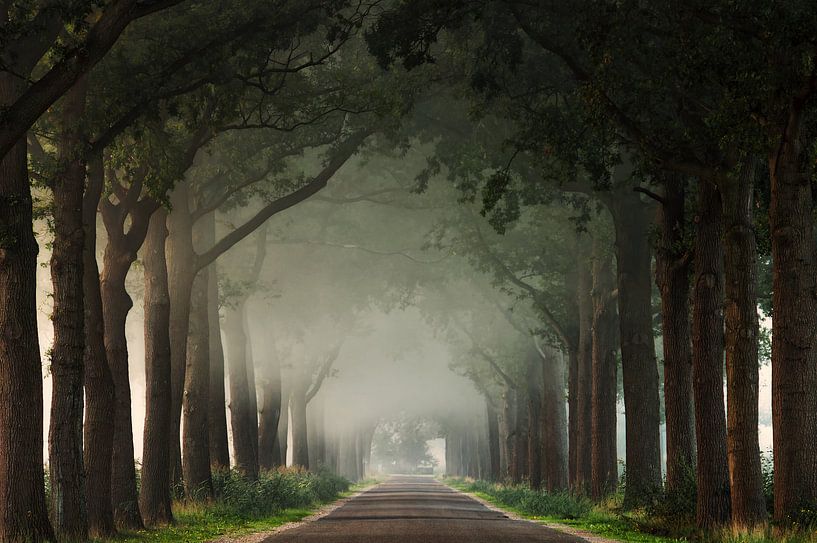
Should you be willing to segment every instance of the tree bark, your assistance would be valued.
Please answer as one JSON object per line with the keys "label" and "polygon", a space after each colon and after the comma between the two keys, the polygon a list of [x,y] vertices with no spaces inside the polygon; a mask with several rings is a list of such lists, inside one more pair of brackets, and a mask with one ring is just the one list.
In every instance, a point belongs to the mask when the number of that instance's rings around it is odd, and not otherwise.
{"label": "tree bark", "polygon": [[172,507],[172,494],[170,474],[170,451],[167,444],[171,431],[171,353],[169,332],[170,308],[165,247],[167,236],[167,212],[161,208],[151,216],[143,259],[145,284],[144,301],[145,374],[146,382],[146,408],[143,441],[143,455],[139,504],[145,523],[150,526],[166,525],[173,522]]}
{"label": "tree bark", "polygon": [[[33,232],[32,203],[28,174],[26,140],[22,137],[0,161],[0,281],[0,504],[0,541],[50,541],[54,539],[45,502],[42,444],[43,420],[42,372],[37,329],[36,295],[37,245]],[[18,76],[8,72],[0,74],[0,106],[11,105],[23,90]]]}
{"label": "tree bark", "polygon": [[352,430],[347,430],[340,435],[339,457],[340,475],[348,479],[353,482],[357,480],[357,468],[356,463],[357,445],[356,432]]}
{"label": "tree bark", "polygon": [[528,429],[528,480],[531,488],[537,490],[542,487],[543,447],[543,426],[544,422],[543,409],[543,369],[544,362],[536,349],[530,346],[526,362],[527,377]]}
{"label": "tree bark", "polygon": [[[814,223],[813,194],[807,161],[810,154],[803,136],[802,104],[794,104],[778,145],[770,154],[769,165],[771,176],[771,203],[769,213],[773,266],[773,308],[774,330],[772,344],[772,408],[774,429],[775,521],[794,522],[801,506],[812,510],[817,500],[817,450],[812,443],[817,430],[817,350],[815,344],[817,317]],[[735,423],[746,427],[742,442],[730,443],[730,465],[749,468],[747,485],[737,497],[733,496],[733,520],[735,524],[750,525],[763,519],[763,512],[758,509],[755,494],[754,464],[749,464],[750,446],[748,429],[753,413],[747,410],[735,415]],[[746,500],[743,511],[736,510],[734,501],[739,498]],[[752,334],[748,322],[742,333]]]}
{"label": "tree bark", "polygon": [[246,355],[247,364],[246,365],[249,396],[250,403],[251,433],[255,449],[254,454],[256,469],[258,469],[259,462],[258,457],[259,435],[259,412],[257,382],[255,374],[255,361],[251,331],[249,320],[248,312],[245,305],[244,318],[244,327],[246,331],[247,338]]}
{"label": "tree bark", "polygon": [[206,500],[212,496],[212,486],[208,420],[210,363],[209,328],[207,301],[208,284],[206,272],[196,274],[193,284],[190,303],[190,314],[187,343],[187,358],[185,372],[183,402],[183,474],[186,497],[196,500]]}
{"label": "tree bark", "polygon": [[488,480],[493,481],[499,481],[501,478],[500,445],[499,418],[496,409],[492,403],[486,399],[487,435],[488,443],[489,463]]}
{"label": "tree bark", "polygon": [[281,454],[281,450],[278,439],[278,428],[282,413],[281,373],[278,357],[272,348],[269,357],[264,367],[261,384],[262,390],[262,408],[260,412],[259,429],[259,463],[261,468],[268,470],[285,464],[285,459]]}
{"label": "tree bark", "polygon": [[216,263],[201,272],[207,276],[208,288],[208,317],[209,333],[210,381],[208,422],[211,468],[215,470],[230,470],[230,463],[226,412],[224,354],[222,342],[219,312],[219,294]]}
{"label": "tree bark", "polygon": [[323,396],[320,393],[307,403],[308,431],[308,440],[310,460],[309,461],[313,470],[317,470],[326,464],[325,413],[325,405]]}
{"label": "tree bark", "polygon": [[54,199],[53,206],[54,236],[51,260],[51,273],[53,289],[53,309],[54,341],[51,354],[52,396],[48,442],[51,491],[51,512],[54,529],[58,537],[73,540],[85,540],[88,534],[88,522],[85,495],[85,473],[83,459],[83,396],[85,335],[84,331],[83,254],[84,247],[83,200],[86,170],[82,124],[85,107],[87,80],[81,77],[63,101],[58,152],[58,170],[52,186]]}
{"label": "tree bark", "polygon": [[[724,234],[725,305],[725,336],[727,381],[727,444],[732,484],[732,505],[733,525],[737,528],[750,527],[766,519],[766,513],[758,441],[758,411],[759,389],[757,292],[757,249],[753,225],[752,208],[755,163],[751,159],[741,170],[739,177],[723,179],[721,191],[723,206]],[[776,475],[776,483],[785,486],[785,476]],[[806,474],[798,473],[798,479]],[[779,427],[775,426],[775,437]]]}
{"label": "tree bark", "polygon": [[109,236],[104,255],[104,267],[101,276],[101,292],[103,307],[106,352],[114,384],[116,407],[114,413],[114,444],[112,462],[111,494],[116,524],[124,529],[141,529],[143,525],[139,511],[134,460],[133,437],[127,343],[125,333],[127,316],[133,304],[125,286],[125,281],[130,265],[136,260],[136,251],[126,243],[123,238],[109,231]]}
{"label": "tree bark", "polygon": [[306,399],[306,390],[307,386],[305,377],[301,375],[295,377],[295,381],[291,389],[290,399],[289,406],[290,404],[292,429],[293,465],[309,469],[309,458],[307,434]]}
{"label": "tree bark", "polygon": [[290,445],[289,440],[289,428],[290,412],[289,399],[290,393],[289,389],[290,387],[289,383],[282,380],[282,393],[281,407],[282,411],[279,418],[278,434],[277,434],[281,457],[282,466],[287,466],[288,456],[288,449]]}
{"label": "tree bark", "polygon": [[698,496],[697,501],[697,525],[703,529],[713,528],[728,521],[730,513],[730,497],[726,442],[727,437],[723,390],[723,277],[721,213],[720,194],[711,182],[701,181],[699,185],[698,208],[696,219],[693,316],[692,330],[693,348],[693,368],[696,427],[698,446],[697,477]]}
{"label": "tree bark", "polygon": [[330,433],[325,437],[326,449],[326,465],[329,470],[334,473],[339,473],[338,456],[339,452],[338,447],[338,438],[334,433]]}
{"label": "tree bark", "polygon": [[362,474],[365,478],[370,471],[371,462],[372,444],[374,435],[376,428],[376,424],[368,424],[363,433],[364,436],[363,443],[364,448],[362,452],[364,469]]}
{"label": "tree bark", "polygon": [[591,296],[592,280],[590,269],[592,265],[585,248],[581,248],[577,271],[577,299],[579,330],[576,375],[576,390],[575,461],[575,478],[572,488],[580,494],[588,494],[592,473],[592,466],[591,462],[592,448],[592,335],[593,310]]}
{"label": "tree bark", "polygon": [[181,416],[187,356],[187,340],[190,323],[190,306],[193,282],[196,275],[194,267],[195,254],[193,250],[192,231],[193,226],[189,208],[187,182],[180,182],[174,189],[170,198],[173,212],[168,215],[167,227],[169,234],[166,246],[168,267],[168,275],[171,306],[170,324],[171,362],[172,373],[171,378],[172,399],[171,412],[171,433],[168,445],[170,447],[171,481],[175,487],[179,488],[182,482],[181,439]]}
{"label": "tree bark", "polygon": [[365,476],[365,471],[366,467],[365,462],[366,434],[364,430],[362,430],[357,433],[356,448],[357,472],[357,480],[362,480]]}
{"label": "tree bark", "polygon": [[577,469],[577,462],[578,456],[577,452],[578,420],[578,380],[579,354],[577,349],[568,349],[568,445],[569,457],[568,462],[569,480],[571,488],[575,488],[578,476]]}
{"label": "tree bark", "polygon": [[[234,307],[228,308],[225,317],[225,335],[227,342],[227,354],[230,394],[230,420],[233,438],[233,447],[236,465],[236,469],[246,477],[254,479],[258,476],[258,437],[255,412],[250,399],[250,383],[248,382],[247,353],[248,338],[245,329],[246,296],[241,298]],[[275,423],[277,429],[277,417]]]}
{"label": "tree bark", "polygon": [[515,433],[514,454],[514,470],[512,474],[512,480],[514,484],[519,484],[523,482],[529,473],[528,462],[528,393],[526,387],[521,387],[517,390],[516,401],[516,413],[515,420],[516,424]]}
{"label": "tree bark", "polygon": [[592,298],[593,302],[592,401],[591,417],[592,421],[591,482],[590,488],[592,497],[598,500],[615,491],[618,483],[617,450],[617,414],[616,310],[613,295],[615,285],[612,257],[600,247],[600,242],[596,239],[594,247]]}
{"label": "tree bark", "polygon": [[502,468],[502,479],[507,480],[511,478],[511,475],[514,471],[515,454],[514,450],[516,425],[515,420],[516,411],[515,406],[515,391],[509,387],[503,392],[502,415],[500,422],[500,433],[503,437],[501,445],[505,461],[505,465]]}
{"label": "tree bark", "polygon": [[632,507],[648,503],[661,486],[660,421],[660,409],[658,375],[652,326],[651,293],[651,266],[649,232],[650,223],[646,215],[646,209],[639,196],[628,187],[614,194],[609,206],[613,215],[616,235],[620,341],[621,345],[626,423],[626,474],[625,507]]}
{"label": "tree bark", "polygon": [[563,359],[563,355],[552,348],[547,347],[541,352],[537,353],[542,369],[544,428],[542,435],[545,444],[543,458],[545,467],[543,475],[546,481],[546,487],[549,493],[561,492],[567,489],[569,484],[568,475],[568,447],[566,441],[567,418],[564,399],[565,391],[564,383],[565,379],[565,371]]}
{"label": "tree bark", "polygon": [[689,278],[688,250],[685,246],[685,179],[673,176],[664,180],[664,193],[662,205],[658,206],[658,222],[661,237],[656,252],[656,282],[661,298],[662,333],[664,352],[664,391],[666,430],[666,449],[667,455],[666,488],[669,493],[682,491],[684,483],[692,476],[696,462],[696,448],[692,382],[692,359],[689,314],[690,283]]}
{"label": "tree bark", "polygon": [[85,235],[83,279],[85,322],[84,380],[85,394],[84,457],[88,519],[88,532],[91,537],[99,539],[111,538],[115,532],[111,493],[111,481],[114,427],[111,415],[115,410],[115,394],[113,380],[105,351],[104,338],[104,325],[99,273],[96,255],[97,225],[97,210],[104,185],[103,159],[99,153],[88,157],[88,184],[83,205],[83,220]]}

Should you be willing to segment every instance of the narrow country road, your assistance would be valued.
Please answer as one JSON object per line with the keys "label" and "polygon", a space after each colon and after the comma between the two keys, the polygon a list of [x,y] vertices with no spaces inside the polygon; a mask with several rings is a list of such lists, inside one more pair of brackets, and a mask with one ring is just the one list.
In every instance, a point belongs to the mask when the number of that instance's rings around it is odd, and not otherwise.
{"label": "narrow country road", "polygon": [[267,538],[264,543],[498,543],[548,542],[553,543],[587,543],[580,539],[530,522],[513,520],[500,513],[489,509],[477,501],[428,477],[395,477],[355,497],[325,517]]}

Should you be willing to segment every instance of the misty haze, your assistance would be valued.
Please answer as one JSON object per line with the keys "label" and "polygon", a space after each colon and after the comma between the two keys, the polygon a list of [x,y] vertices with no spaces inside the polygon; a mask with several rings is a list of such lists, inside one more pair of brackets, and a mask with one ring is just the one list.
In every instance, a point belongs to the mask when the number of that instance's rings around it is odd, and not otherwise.
{"label": "misty haze", "polygon": [[642,542],[817,543],[817,40],[814,2],[573,0],[568,2],[493,0],[6,0],[0,2],[0,543],[329,543]]}

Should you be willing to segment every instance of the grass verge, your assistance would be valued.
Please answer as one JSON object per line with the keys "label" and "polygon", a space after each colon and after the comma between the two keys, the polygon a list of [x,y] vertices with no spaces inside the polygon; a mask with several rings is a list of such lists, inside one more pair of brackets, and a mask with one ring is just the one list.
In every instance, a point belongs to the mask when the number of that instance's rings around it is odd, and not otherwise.
{"label": "grass verge", "polygon": [[375,482],[366,480],[352,486],[345,480],[327,472],[314,474],[292,469],[283,469],[262,474],[257,482],[249,482],[234,473],[224,473],[214,476],[215,499],[207,502],[174,501],[174,525],[121,533],[112,541],[120,543],[173,543],[177,542],[196,543],[227,537],[234,537],[272,530],[287,523],[299,521],[314,513],[322,506],[355,493]]}
{"label": "grass verge", "polygon": [[605,538],[628,543],[662,543],[686,541],[706,543],[817,543],[817,530],[813,527],[803,527],[782,531],[774,526],[767,526],[748,532],[734,532],[727,528],[715,533],[705,534],[697,533],[694,528],[694,513],[690,515],[690,507],[670,502],[649,510],[624,511],[621,505],[621,496],[614,496],[602,503],[596,504],[587,499],[574,496],[568,493],[550,494],[540,491],[534,491],[524,485],[510,486],[456,478],[442,480],[452,487],[474,495],[500,508],[527,519],[548,523],[560,524]]}
{"label": "grass verge", "polygon": [[624,515],[610,510],[611,504],[596,505],[589,500],[566,493],[550,494],[540,491],[535,491],[525,486],[508,486],[489,483],[482,481],[472,481],[456,479],[443,479],[446,484],[461,491],[473,494],[494,505],[524,518],[550,524],[554,523],[589,532],[602,537],[629,543],[665,543],[689,540],[686,536],[675,537],[650,531],[645,518],[639,513]]}

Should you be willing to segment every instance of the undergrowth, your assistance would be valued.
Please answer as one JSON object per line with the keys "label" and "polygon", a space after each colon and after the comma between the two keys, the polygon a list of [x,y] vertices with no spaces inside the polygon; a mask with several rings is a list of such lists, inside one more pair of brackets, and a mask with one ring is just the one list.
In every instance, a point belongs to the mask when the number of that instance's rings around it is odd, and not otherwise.
{"label": "undergrowth", "polygon": [[194,543],[212,540],[226,535],[235,536],[254,532],[270,530],[286,523],[300,520],[314,512],[318,506],[335,500],[350,491],[350,482],[326,470],[319,470],[316,474],[289,467],[272,471],[262,472],[257,481],[250,481],[233,471],[226,471],[213,474],[214,499],[206,501],[176,500],[173,505],[175,523],[170,526],[124,533],[117,536],[116,541],[127,543],[164,543],[187,542]]}
{"label": "undergrowth", "polygon": [[[565,525],[617,541],[637,543],[664,543],[678,541],[717,543],[817,543],[817,530],[800,525],[798,530],[784,530],[771,526],[749,532],[736,532],[726,529],[714,533],[702,534],[695,530],[695,491],[694,478],[685,481],[674,494],[659,492],[650,506],[633,510],[625,510],[623,506],[623,496],[620,492],[599,503],[594,503],[588,499],[565,492],[551,494],[530,489],[527,485],[507,485],[455,478],[444,480],[447,484],[463,491],[475,494],[483,499],[526,518]],[[767,492],[771,490],[771,484],[767,483]],[[771,481],[771,477],[765,476],[766,481]]]}

